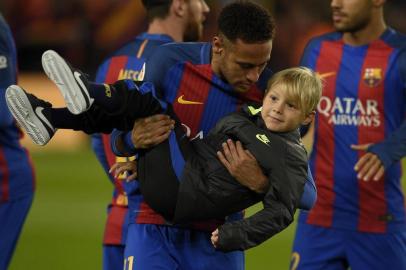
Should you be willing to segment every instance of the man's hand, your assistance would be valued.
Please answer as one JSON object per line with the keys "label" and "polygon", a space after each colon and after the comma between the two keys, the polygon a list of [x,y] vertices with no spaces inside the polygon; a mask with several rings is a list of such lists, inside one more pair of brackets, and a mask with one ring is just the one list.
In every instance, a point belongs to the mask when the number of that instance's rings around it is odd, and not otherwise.
{"label": "man's hand", "polygon": [[168,115],[160,114],[140,119],[135,122],[132,132],[132,142],[136,148],[141,149],[149,148],[158,144],[162,142],[168,138],[171,131],[174,127],[175,121],[171,119]]}
{"label": "man's hand", "polygon": [[[383,164],[377,155],[368,152],[361,157],[355,165],[354,168],[355,171],[358,172],[357,178],[368,182],[371,178],[375,181],[380,180],[384,174],[385,170]],[[360,145],[351,145],[351,149],[359,151],[366,151],[371,144],[364,144]]]}
{"label": "man's hand", "polygon": [[268,182],[267,177],[263,174],[262,170],[259,165],[255,158],[248,150],[244,150],[242,146],[241,142],[237,141],[236,143],[229,139],[226,143],[223,143],[223,152],[217,152],[218,157],[222,163],[227,169],[232,176],[241,184],[258,193],[265,193],[268,187]]}
{"label": "man's hand", "polygon": [[217,228],[216,230],[212,232],[211,239],[212,244],[216,249],[217,247],[219,236],[219,232]]}

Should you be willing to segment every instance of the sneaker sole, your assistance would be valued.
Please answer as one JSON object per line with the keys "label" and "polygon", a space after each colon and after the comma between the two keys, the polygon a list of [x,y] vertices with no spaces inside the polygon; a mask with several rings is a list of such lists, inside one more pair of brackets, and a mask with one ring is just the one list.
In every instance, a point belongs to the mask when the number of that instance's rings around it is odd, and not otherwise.
{"label": "sneaker sole", "polygon": [[89,108],[89,99],[85,97],[74,76],[71,69],[62,57],[54,51],[48,49],[42,56],[42,65],[44,70],[49,78],[56,84],[60,91],[65,101],[67,107],[70,112],[74,114],[79,114],[85,111]]}
{"label": "sneaker sole", "polygon": [[6,102],[10,111],[19,124],[26,132],[34,142],[35,144],[40,145],[45,145],[51,139],[48,132],[41,121],[38,118],[34,112],[32,107],[27,97],[24,92],[20,87],[15,85],[12,85],[6,89]]}

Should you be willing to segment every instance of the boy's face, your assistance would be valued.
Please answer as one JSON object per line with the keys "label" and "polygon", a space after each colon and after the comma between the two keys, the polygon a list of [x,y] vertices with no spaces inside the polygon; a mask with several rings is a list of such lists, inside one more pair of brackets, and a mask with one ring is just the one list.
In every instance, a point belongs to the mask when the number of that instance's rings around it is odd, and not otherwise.
{"label": "boy's face", "polygon": [[305,116],[298,106],[298,102],[291,100],[289,100],[286,94],[286,87],[281,84],[276,84],[269,90],[264,99],[263,102],[261,114],[267,128],[272,131],[277,132],[286,132],[291,131],[298,128],[302,124],[306,124],[310,123],[313,118],[313,114],[308,116]]}

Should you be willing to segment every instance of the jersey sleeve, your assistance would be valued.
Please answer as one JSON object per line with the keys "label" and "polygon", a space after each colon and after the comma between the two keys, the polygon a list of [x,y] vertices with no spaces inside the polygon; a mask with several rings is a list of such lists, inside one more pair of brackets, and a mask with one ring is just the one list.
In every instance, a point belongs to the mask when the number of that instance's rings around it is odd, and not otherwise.
{"label": "jersey sleeve", "polygon": [[219,240],[217,245],[217,249],[223,251],[245,250],[258,245],[268,239],[288,226],[293,220],[293,215],[285,205],[275,197],[273,192],[267,194],[267,197],[263,209],[252,216],[248,218],[238,221],[227,223],[219,227]]}
{"label": "jersey sleeve", "polygon": [[[379,158],[383,164],[385,168],[389,167],[400,160],[402,158],[406,156],[406,120],[404,120],[401,126],[388,137],[384,140],[369,147],[367,151],[376,154]],[[406,48],[399,54],[399,65],[401,77],[403,84],[403,91],[406,91]]]}
{"label": "jersey sleeve", "polygon": [[144,81],[150,82],[154,85],[156,92],[156,97],[165,101],[164,84],[165,81],[169,75],[169,70],[178,62],[177,57],[173,54],[175,53],[173,49],[171,49],[171,44],[166,44],[160,46],[155,49],[153,54],[146,60],[146,65]]}

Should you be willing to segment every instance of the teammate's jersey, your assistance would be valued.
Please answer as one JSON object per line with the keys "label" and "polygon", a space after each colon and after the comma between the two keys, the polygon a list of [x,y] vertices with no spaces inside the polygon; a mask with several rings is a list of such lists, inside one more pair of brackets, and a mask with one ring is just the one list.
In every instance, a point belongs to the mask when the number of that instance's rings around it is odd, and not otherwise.
{"label": "teammate's jersey", "polygon": [[[236,111],[241,104],[251,101],[261,102],[263,91],[270,74],[268,68],[263,72],[258,83],[243,95],[236,94],[230,85],[213,73],[210,63],[211,55],[211,43],[173,43],[164,45],[156,49],[153,55],[148,59],[145,80],[153,83],[160,98],[172,104],[175,112],[184,126],[187,134],[190,138],[203,137],[215,125],[217,121],[228,113]],[[129,196],[131,221],[138,223],[159,224],[165,224],[164,219],[153,211],[143,200],[136,180],[125,184]],[[220,221],[210,221],[193,225],[195,229],[210,230],[217,227]],[[240,214],[232,218],[241,218]]]}
{"label": "teammate's jersey", "polygon": [[[133,40],[117,51],[104,62],[99,68],[96,77],[96,82],[103,83],[113,83],[118,80],[125,79],[138,80],[143,80],[146,68],[145,63],[146,59],[150,56],[155,48],[159,45],[173,41],[171,37],[165,35],[142,33]],[[103,244],[125,244],[128,219],[127,210],[128,200],[123,187],[123,179],[118,178],[114,179],[112,175],[108,173],[110,167],[117,161],[124,161],[123,158],[116,157],[112,152],[110,146],[110,135],[103,134],[92,135],[92,146],[100,162],[114,185],[113,197],[109,209]]]}
{"label": "teammate's jersey", "polygon": [[13,39],[9,28],[0,13],[0,202],[11,201],[32,194],[35,188],[35,179],[32,164],[26,149],[21,146],[20,141],[22,135],[21,131],[17,128],[15,121],[8,109],[5,99],[5,91],[8,86],[12,84],[16,84],[17,78],[17,68],[16,53]]}
{"label": "teammate's jersey", "polygon": [[375,143],[386,139],[400,126],[405,117],[406,108],[406,38],[389,28],[383,34],[380,39],[372,42],[368,45],[356,47],[344,44],[341,33],[330,33],[314,39],[307,45],[301,64],[317,71],[324,80],[324,87],[315,122],[314,148],[310,158],[311,168],[317,185],[318,197],[316,204],[309,213],[301,213],[300,222],[321,226],[379,233],[406,230],[405,213],[405,203],[400,184],[401,172],[400,161],[386,169],[384,177],[378,181],[368,181],[358,180],[354,166],[362,154],[349,148],[353,144]]}

